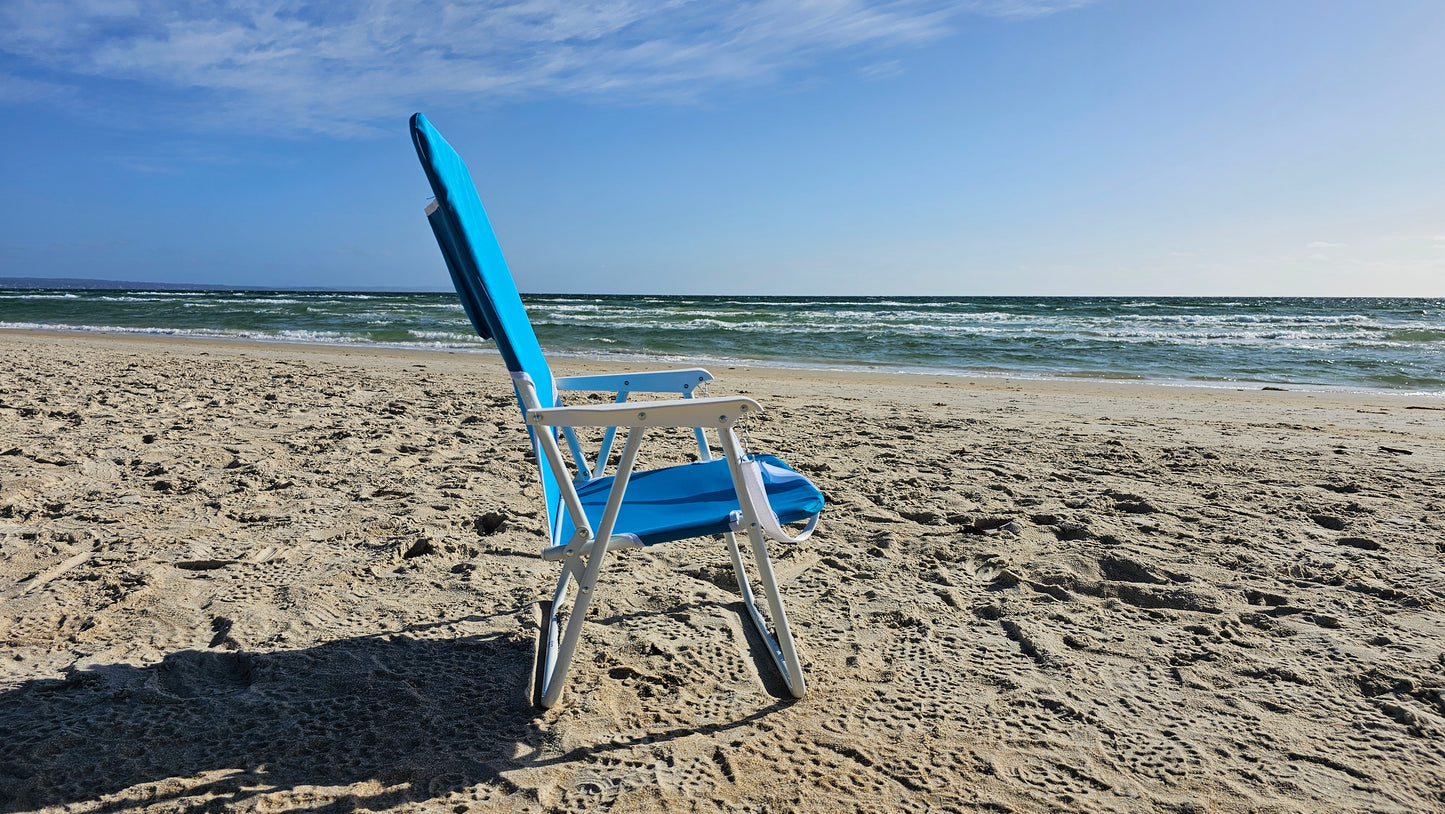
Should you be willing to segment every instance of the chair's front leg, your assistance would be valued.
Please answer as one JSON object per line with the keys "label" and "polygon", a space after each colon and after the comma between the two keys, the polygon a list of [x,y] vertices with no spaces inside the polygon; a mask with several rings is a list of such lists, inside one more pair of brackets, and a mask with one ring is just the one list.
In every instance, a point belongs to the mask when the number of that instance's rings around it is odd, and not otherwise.
{"label": "chair's front leg", "polygon": [[749,525],[748,534],[759,579],[762,584],[776,636],[771,634],[757,607],[755,597],[745,574],[734,533],[727,535],[741,594],[754,624],[769,649],[771,655],[791,693],[796,698],[802,698],[806,693],[806,680],[802,671],[786,612],[766,548],[766,543],[761,531],[756,525]]}
{"label": "chair's front leg", "polygon": [[741,451],[732,429],[723,427],[719,433],[733,479],[743,518],[743,526],[748,536],[759,578],[763,586],[774,628],[777,632],[776,639],[770,632],[756,605],[756,601],[744,569],[735,534],[729,531],[726,536],[740,591],[753,623],[764,640],[792,695],[800,699],[806,694],[806,684],[775,575],[767,552],[766,541],[757,519],[758,508],[752,505],[743,484],[740,466]]}
{"label": "chair's front leg", "polygon": [[[611,491],[593,543],[592,553],[587,556],[585,568],[580,567],[575,556],[564,563],[564,572],[558,584],[548,628],[549,643],[540,706],[550,708],[559,700],[580,636],[581,627],[591,601],[630,476],[645,431],[641,428],[634,428],[629,431]],[[560,643],[553,647],[557,628],[556,617],[568,578],[576,576],[578,586],[571,613]]]}

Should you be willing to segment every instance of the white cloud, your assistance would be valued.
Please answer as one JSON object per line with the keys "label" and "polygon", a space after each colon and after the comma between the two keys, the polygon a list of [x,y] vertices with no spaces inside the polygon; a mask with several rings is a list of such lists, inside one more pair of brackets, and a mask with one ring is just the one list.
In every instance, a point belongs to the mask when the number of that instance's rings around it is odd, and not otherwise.
{"label": "white cloud", "polygon": [[221,127],[273,124],[340,135],[367,132],[371,123],[425,105],[457,105],[545,95],[651,101],[694,101],[719,88],[767,82],[808,67],[825,55],[877,53],[946,36],[951,20],[964,14],[1027,18],[1078,7],[1093,0],[749,0],[728,4],[691,0],[516,0],[512,2],[444,2],[440,0],[370,0],[358,3],[308,3],[297,0],[239,0],[220,7],[181,0],[8,0],[0,5],[0,53],[40,75],[78,85],[95,80],[118,82],[186,100],[193,114]]}
{"label": "white cloud", "polygon": [[1344,248],[1348,246],[1348,244],[1342,243],[1336,243],[1321,241],[1314,241],[1307,244],[1307,248],[1314,249]]}

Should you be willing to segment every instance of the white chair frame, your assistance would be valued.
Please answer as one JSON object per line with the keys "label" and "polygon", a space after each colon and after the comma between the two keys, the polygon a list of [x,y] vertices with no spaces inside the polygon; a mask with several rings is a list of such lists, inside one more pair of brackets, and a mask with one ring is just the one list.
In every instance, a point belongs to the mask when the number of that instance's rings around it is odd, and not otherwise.
{"label": "white chair frame", "polygon": [[[717,432],[739,502],[741,521],[733,525],[747,535],[776,636],[771,631],[757,604],[733,530],[724,535],[744,605],[793,697],[804,697],[807,687],[771,561],[759,512],[772,512],[769,506],[755,506],[745,485],[742,465],[747,457],[733,429],[738,421],[763,410],[757,402],[744,396],[694,398],[696,386],[713,378],[705,369],[554,378],[554,391],[615,391],[616,403],[570,407],[542,407],[533,379],[525,373],[512,374],[526,418],[557,481],[565,508],[576,530],[571,539],[559,541],[562,516],[559,511],[549,535],[552,544],[542,552],[544,559],[561,562],[562,569],[543,630],[539,706],[550,709],[560,699],[605,557],[609,550],[642,547],[637,536],[613,532],[646,430],[656,427],[693,428],[702,460],[712,460],[705,429]],[[589,523],[557,441],[558,429],[568,444],[580,483],[602,476],[618,428],[626,429],[626,437],[604,510],[595,531]],[[575,434],[577,427],[606,428],[594,465],[589,465]],[[683,394],[680,399],[628,403],[631,392],[670,392]],[[559,631],[559,616],[571,582],[577,587],[564,630]]]}

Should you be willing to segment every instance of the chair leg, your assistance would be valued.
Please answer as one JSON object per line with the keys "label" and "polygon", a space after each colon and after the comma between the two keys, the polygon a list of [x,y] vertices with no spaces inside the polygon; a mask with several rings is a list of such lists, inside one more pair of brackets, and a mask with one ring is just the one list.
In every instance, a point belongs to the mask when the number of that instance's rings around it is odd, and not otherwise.
{"label": "chair leg", "polygon": [[559,640],[558,615],[562,608],[570,581],[575,578],[581,581],[582,564],[577,557],[563,565],[550,607],[549,616],[540,632],[544,657],[541,664],[540,694],[536,701],[540,707],[551,708],[560,697],[565,680],[580,634],[580,628],[591,597],[591,591],[579,591],[572,604],[572,610],[566,626],[565,635]]}
{"label": "chair leg", "polygon": [[[545,661],[540,706],[549,709],[560,699],[588,608],[607,552],[608,546],[644,433],[640,427],[629,431],[609,497],[597,530],[591,554],[586,555],[585,566],[582,556],[569,556],[564,562],[562,574],[559,578],[548,622],[545,629],[547,654]],[[578,586],[571,613],[561,640],[557,640],[557,615],[571,579],[576,579]]]}
{"label": "chair leg", "polygon": [[756,604],[756,599],[745,571],[735,533],[727,532],[725,536],[742,598],[755,628],[764,641],[791,694],[796,698],[802,698],[806,692],[806,682],[802,672],[786,613],[766,549],[766,542],[755,523],[747,530],[755,562],[777,633],[774,637]]}
{"label": "chair leg", "polygon": [[740,590],[755,626],[767,645],[793,697],[800,698],[806,694],[806,682],[802,672],[780,593],[768,554],[764,534],[757,520],[758,507],[752,505],[746,489],[740,463],[743,457],[739,442],[731,427],[719,430],[719,437],[727,460],[760,580],[763,585],[774,627],[778,633],[775,639],[769,632],[768,627],[759,610],[744,570],[735,534],[729,531],[726,535]]}

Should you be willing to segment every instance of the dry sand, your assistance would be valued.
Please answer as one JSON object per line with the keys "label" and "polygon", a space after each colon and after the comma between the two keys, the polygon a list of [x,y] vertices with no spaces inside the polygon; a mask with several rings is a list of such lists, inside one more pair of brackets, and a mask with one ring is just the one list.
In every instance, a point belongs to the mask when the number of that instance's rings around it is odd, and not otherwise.
{"label": "dry sand", "polygon": [[[550,593],[557,567],[540,561],[540,501],[510,385],[494,356],[10,332],[0,338],[0,810],[78,811],[324,810],[465,811],[1445,811],[1445,398],[801,372],[714,367],[713,394],[752,393],[770,411],[750,429],[754,448],[792,460],[822,487],[830,503],[812,540],[774,550],[812,692],[793,702],[746,630],[719,540],[683,542],[611,557],[563,704],[544,713],[528,705],[538,602]],[[687,435],[655,434],[643,453],[653,464],[686,460]],[[559,373],[599,369],[570,360]]]}

